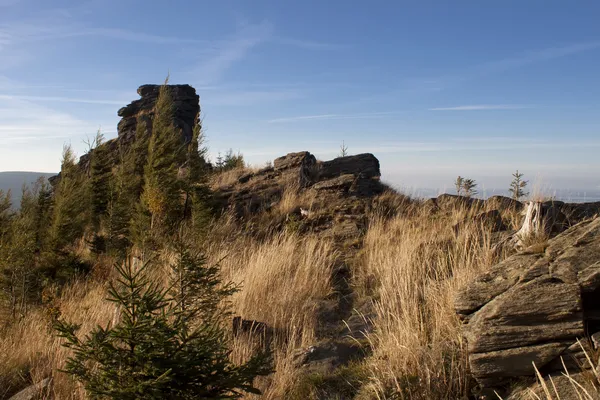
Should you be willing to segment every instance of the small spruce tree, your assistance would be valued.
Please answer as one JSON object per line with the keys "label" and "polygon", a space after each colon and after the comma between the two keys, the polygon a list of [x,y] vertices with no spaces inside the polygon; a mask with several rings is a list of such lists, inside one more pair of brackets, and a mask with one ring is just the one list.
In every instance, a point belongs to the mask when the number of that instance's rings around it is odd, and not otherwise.
{"label": "small spruce tree", "polygon": [[94,140],[95,147],[90,152],[91,158],[90,169],[91,209],[92,221],[93,227],[96,232],[99,230],[101,220],[105,215],[107,211],[109,199],[109,189],[111,174],[111,165],[107,148],[103,145],[104,137],[100,131],[98,131]]}
{"label": "small spruce tree", "polygon": [[344,157],[348,156],[348,147],[346,146],[344,141],[343,141],[341,146],[340,147],[340,152],[338,157]]}
{"label": "small spruce tree", "polygon": [[145,275],[147,264],[136,270],[131,261],[116,267],[119,275],[116,285],[110,284],[108,300],[116,304],[120,312],[120,320],[113,326],[97,327],[84,339],[79,339],[76,334],[79,326],[58,320],[55,325],[58,334],[66,340],[65,345],[73,350],[73,356],[67,361],[65,371],[81,381],[92,398],[123,399],[213,399],[240,398],[244,392],[260,394],[252,384],[254,377],[272,372],[267,366],[265,353],[257,355],[244,364],[235,366],[230,360],[227,336],[220,326],[216,303],[233,291],[232,287],[221,283],[215,270],[206,267],[202,256],[192,253],[180,246],[177,252],[174,280],[169,289],[162,289]]}
{"label": "small spruce tree", "polygon": [[457,195],[459,195],[460,196],[462,192],[464,183],[464,178],[460,176],[458,176],[454,183],[456,190]]}
{"label": "small spruce tree", "polygon": [[517,170],[512,174],[513,180],[510,185],[509,191],[511,194],[513,199],[518,200],[526,196],[530,193],[524,191],[529,181],[527,181],[522,179],[524,175]]}
{"label": "small spruce tree", "polygon": [[467,178],[465,178],[463,182],[462,188],[463,190],[464,195],[469,198],[477,195],[478,193],[477,188],[477,184],[475,180]]}
{"label": "small spruce tree", "polygon": [[183,210],[183,205],[181,199],[181,183],[178,177],[179,167],[185,162],[185,152],[181,132],[174,125],[174,106],[167,80],[160,90],[155,109],[154,118],[152,124],[152,135],[149,141],[147,158],[144,170],[144,185],[141,197],[142,213],[147,213],[150,217],[150,230],[159,233],[172,233],[175,225],[181,221]]}
{"label": "small spruce tree", "polygon": [[87,206],[89,197],[88,196],[89,192],[86,183],[86,179],[76,163],[75,154],[70,146],[66,145],[63,150],[63,155],[59,180],[54,194],[52,220],[49,233],[51,243],[55,250],[60,250],[65,246],[73,243],[74,241],[82,236],[87,225],[88,217]]}

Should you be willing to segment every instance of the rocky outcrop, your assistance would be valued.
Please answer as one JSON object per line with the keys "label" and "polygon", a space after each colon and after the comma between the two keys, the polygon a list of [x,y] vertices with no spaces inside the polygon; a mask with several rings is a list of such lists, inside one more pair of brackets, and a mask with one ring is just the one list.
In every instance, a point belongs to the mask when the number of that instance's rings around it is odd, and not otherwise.
{"label": "rocky outcrop", "polygon": [[459,208],[466,207],[470,207],[480,209],[482,209],[485,204],[484,200],[479,199],[470,197],[448,194],[440,194],[437,198],[430,199],[428,207],[438,210],[449,211]]}
{"label": "rocky outcrop", "polygon": [[492,211],[483,212],[478,214],[471,218],[466,219],[454,225],[453,228],[454,233],[457,235],[464,229],[471,226],[480,226],[491,232],[497,232],[502,231],[507,229],[507,227],[504,223],[502,219],[501,213],[497,210],[490,210]]}
{"label": "rocky outcrop", "polygon": [[368,153],[336,158],[332,160],[323,162],[319,165],[318,180],[321,181],[345,175],[361,176],[363,178],[378,178],[381,176],[379,160],[372,154]]}
{"label": "rocky outcrop", "polygon": [[[154,115],[154,110],[161,86],[162,85],[143,85],[138,88],[137,92],[142,98],[133,101],[128,105],[120,109],[117,114],[122,118],[118,124],[118,136],[120,140],[130,141],[135,136],[138,119],[144,120],[147,124],[148,133],[151,134],[151,126],[150,122]],[[200,111],[199,98],[194,88],[189,85],[168,85],[169,90],[174,103],[174,125],[181,130],[183,140],[187,142],[192,138],[192,131],[194,126],[197,122]]]}
{"label": "rocky outcrop", "polygon": [[490,197],[485,200],[486,208],[490,209],[494,209],[502,211],[516,211],[518,212],[523,210],[524,206],[522,202],[505,196],[496,195]]}
{"label": "rocky outcrop", "polygon": [[[118,163],[119,147],[127,148],[136,138],[138,122],[143,121],[146,126],[145,135],[152,135],[152,120],[154,116],[155,107],[161,85],[141,85],[136,92],[142,97],[134,101],[117,111],[121,119],[117,125],[118,137],[103,144],[107,149],[109,154],[113,156],[113,163]],[[168,85],[174,107],[174,116],[173,123],[182,133],[182,142],[188,142],[192,137],[194,126],[199,123],[199,115],[200,111],[199,98],[194,88],[189,85]],[[91,154],[89,153],[82,156],[79,161],[79,167],[88,171]]]}
{"label": "rocky outcrop", "polygon": [[286,170],[292,168],[298,168],[304,163],[312,164],[316,163],[316,158],[310,152],[306,151],[291,153],[275,159],[273,163],[274,169],[277,171],[281,171]]}
{"label": "rocky outcrop", "polygon": [[528,250],[507,259],[480,276],[461,290],[455,300],[455,309],[465,323],[463,332],[468,344],[471,371],[476,380],[484,387],[498,386],[513,378],[534,375],[533,362],[542,373],[563,369],[560,356],[568,366],[583,355],[576,341],[600,331],[600,218],[580,223],[548,242],[546,248]]}

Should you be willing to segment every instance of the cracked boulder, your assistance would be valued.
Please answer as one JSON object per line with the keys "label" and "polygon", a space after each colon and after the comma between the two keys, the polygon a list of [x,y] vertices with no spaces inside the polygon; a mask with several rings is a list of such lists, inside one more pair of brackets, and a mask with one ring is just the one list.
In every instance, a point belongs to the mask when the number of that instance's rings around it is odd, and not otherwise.
{"label": "cracked boulder", "polygon": [[461,290],[455,300],[455,309],[464,322],[463,333],[468,343],[470,369],[472,374],[482,387],[498,387],[515,378],[535,375],[534,365],[543,373],[563,370],[562,360],[568,365],[574,365],[585,356],[578,341],[600,331],[600,218],[582,222],[550,240],[544,249],[536,246],[508,258],[481,275]]}

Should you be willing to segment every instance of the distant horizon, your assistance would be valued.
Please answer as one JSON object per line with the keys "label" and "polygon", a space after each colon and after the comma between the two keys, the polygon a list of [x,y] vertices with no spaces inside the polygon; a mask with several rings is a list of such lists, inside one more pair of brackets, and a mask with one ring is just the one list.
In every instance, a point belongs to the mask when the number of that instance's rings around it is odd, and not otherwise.
{"label": "distant horizon", "polygon": [[[524,191],[530,195],[542,195],[556,198],[558,200],[569,202],[591,202],[600,201],[600,188],[572,187],[557,187],[529,184]],[[387,179],[383,173],[380,179],[395,190],[415,198],[429,198],[436,197],[441,194],[456,194],[452,183],[437,187],[413,186],[400,183],[396,183]],[[485,185],[485,181],[478,182],[478,193],[475,197],[484,199],[496,195],[511,197],[507,186],[489,187]],[[8,174],[12,173],[17,174],[32,174],[55,175],[60,172],[22,171],[0,171],[0,174]],[[531,196],[524,196],[523,200],[527,199]]]}

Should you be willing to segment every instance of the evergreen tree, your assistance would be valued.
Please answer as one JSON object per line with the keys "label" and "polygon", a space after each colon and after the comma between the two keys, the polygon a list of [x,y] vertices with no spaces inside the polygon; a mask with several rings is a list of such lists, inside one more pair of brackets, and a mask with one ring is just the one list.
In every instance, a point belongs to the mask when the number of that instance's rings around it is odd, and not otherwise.
{"label": "evergreen tree", "polygon": [[36,246],[36,253],[40,253],[45,248],[48,235],[48,230],[51,220],[51,208],[53,203],[52,194],[52,189],[43,177],[40,177],[34,186],[33,192],[36,198],[34,218],[34,223]]}
{"label": "evergreen tree", "polygon": [[185,201],[185,210],[184,215],[187,217],[191,212],[191,221],[196,233],[202,233],[207,226],[212,214],[212,208],[210,204],[211,198],[211,194],[208,185],[208,166],[205,157],[208,150],[203,145],[204,139],[199,120],[194,127],[192,139],[188,145],[186,166],[185,183],[186,200]]}
{"label": "evergreen tree", "polygon": [[120,311],[120,319],[113,327],[96,327],[83,341],[76,336],[79,326],[58,320],[55,325],[60,336],[66,339],[65,346],[73,349],[73,356],[66,363],[65,371],[81,381],[92,398],[125,399],[211,399],[240,398],[243,392],[260,393],[252,384],[254,377],[272,372],[265,365],[265,355],[257,355],[243,365],[233,365],[229,359],[230,352],[226,336],[220,327],[218,314],[209,308],[226,293],[215,290],[221,285],[218,277],[209,270],[204,270],[203,259],[184,250],[179,256],[177,263],[181,276],[182,285],[172,285],[172,289],[160,289],[156,283],[152,283],[145,275],[147,264],[136,271],[131,262],[116,267],[119,274],[116,286],[111,283],[108,300],[115,303]]}
{"label": "evergreen tree", "polygon": [[457,195],[459,195],[460,196],[463,189],[464,179],[463,177],[459,176],[458,176],[454,183],[456,190]]}
{"label": "evergreen tree", "polygon": [[91,157],[90,170],[91,206],[92,223],[95,231],[99,232],[101,219],[106,215],[109,199],[109,189],[111,174],[111,163],[108,150],[104,144],[104,137],[99,130],[94,141],[95,147],[90,153]]}
{"label": "evergreen tree", "polygon": [[88,214],[86,208],[88,196],[88,192],[86,184],[86,180],[76,163],[74,152],[70,146],[65,146],[63,150],[63,156],[61,166],[61,171],[54,196],[54,205],[53,209],[52,222],[49,233],[51,241],[55,250],[60,250],[65,246],[72,243],[77,239],[82,237],[86,227]]}
{"label": "evergreen tree", "polygon": [[527,196],[529,193],[524,191],[528,183],[529,182],[522,179],[524,175],[517,170],[512,174],[513,180],[510,185],[509,191],[511,194],[513,199],[518,200],[523,197]]}
{"label": "evergreen tree", "polygon": [[9,227],[10,221],[13,215],[11,208],[12,205],[11,200],[11,192],[9,189],[6,193],[0,189],[0,246],[2,246],[3,240],[7,235],[9,231]]}
{"label": "evergreen tree", "polygon": [[462,188],[465,196],[471,198],[469,197],[475,196],[478,194],[476,181],[472,179],[465,178],[463,182],[463,184]]}
{"label": "evergreen tree", "polygon": [[12,318],[21,317],[27,313],[30,302],[34,300],[39,293],[38,286],[38,275],[35,267],[36,261],[36,254],[38,250],[36,226],[37,200],[37,194],[33,192],[24,186],[22,194],[19,212],[14,215],[8,226],[10,230],[9,238],[0,252],[0,288],[5,299]]}
{"label": "evergreen tree", "polygon": [[149,141],[147,160],[144,170],[144,185],[141,197],[141,215],[150,215],[150,231],[172,232],[177,223],[181,221],[183,213],[183,206],[181,198],[181,183],[178,178],[179,168],[185,161],[185,152],[181,133],[174,125],[174,107],[169,88],[166,81],[160,90],[156,105],[152,127],[152,135]]}

